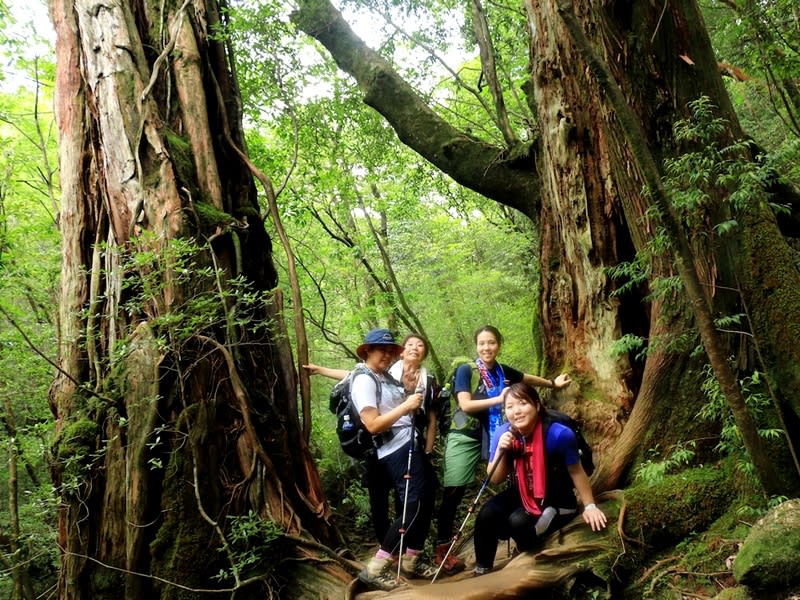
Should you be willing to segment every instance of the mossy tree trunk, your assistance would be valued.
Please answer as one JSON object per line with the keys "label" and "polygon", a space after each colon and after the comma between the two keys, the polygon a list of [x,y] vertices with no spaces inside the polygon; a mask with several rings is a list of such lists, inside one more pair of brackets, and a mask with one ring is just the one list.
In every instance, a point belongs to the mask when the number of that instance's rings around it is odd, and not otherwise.
{"label": "mossy tree trunk", "polygon": [[[643,191],[646,186],[618,114],[557,15],[557,2],[529,0],[526,4],[531,34],[532,77],[529,93],[543,127],[542,150],[537,161],[544,176],[542,215],[542,263],[557,266],[543,279],[545,321],[558,325],[549,339],[548,356],[586,361],[597,374],[619,372],[607,353],[609,338],[631,333],[648,339],[650,352],[641,372],[630,356],[620,364],[633,366],[618,393],[630,392],[634,404],[625,430],[595,478],[599,488],[616,485],[625,468],[641,460],[648,449],[706,437],[705,424],[695,416],[707,400],[700,390],[701,368],[709,359],[691,352],[700,339],[695,331],[695,315],[682,290],[660,302],[646,303],[649,286],[630,298],[609,298],[614,286],[604,269],[632,259],[655,237],[658,223],[647,216],[654,203]],[[726,126],[714,141],[724,146],[743,136],[723,85],[696,1],[682,0],[665,7],[649,3],[576,3],[573,10],[596,51],[608,63],[615,81],[643,127],[650,153],[660,162],[695,148],[675,141],[673,127],[678,120],[690,118],[689,104],[705,94]],[[798,276],[762,255],[735,251],[740,242],[718,235],[713,226],[729,218],[739,218],[739,238],[750,241],[756,233],[747,214],[759,214],[771,241],[789,253],[769,209],[758,196],[736,210],[728,201],[729,190],[720,185],[692,216],[693,224],[684,230],[694,255],[694,267],[715,316],[749,312],[750,322],[743,325],[745,333],[757,322],[750,297],[761,287],[756,279],[743,280],[757,268],[796,302]],[[775,362],[754,360],[753,345],[771,346],[774,333],[742,343],[743,336],[727,335],[728,350],[741,372],[768,371],[775,377],[797,371],[798,353]],[[785,446],[777,452],[788,476],[782,491],[768,485],[770,493],[794,493],[800,480]],[[671,261],[654,259],[652,277],[670,277],[676,272]],[[616,379],[600,376],[600,382]]]}
{"label": "mossy tree trunk", "polygon": [[325,550],[313,541],[338,546],[314,463],[303,440],[296,400],[296,379],[283,322],[270,241],[259,212],[253,177],[238,153],[245,150],[241,126],[240,99],[228,51],[221,39],[220,9],[215,3],[140,2],[100,3],[77,0],[53,0],[50,9],[56,31],[57,75],[56,107],[60,138],[63,249],[58,372],[51,389],[51,406],[58,422],[53,476],[61,497],[59,538],[63,558],[57,597],[64,599],[202,598],[210,590],[237,588],[236,598],[267,596],[288,572],[282,559],[313,558]]}
{"label": "mossy tree trunk", "polygon": [[[589,419],[603,459],[595,479],[599,488],[608,489],[623,484],[628,470],[652,448],[668,449],[680,441],[707,440],[697,448],[705,457],[713,446],[714,427],[695,417],[706,399],[700,389],[706,357],[691,351],[699,343],[692,310],[681,289],[654,301],[649,285],[658,277],[671,277],[675,270],[668,254],[651,258],[651,275],[631,294],[616,296],[617,284],[606,269],[634,259],[657,235],[657,224],[647,216],[652,203],[643,192],[645,186],[613,108],[570,38],[553,0],[525,0],[530,47],[530,77],[524,88],[532,111],[537,115],[540,138],[523,153],[518,147],[494,146],[458,130],[433,112],[388,63],[357,38],[327,0],[302,0],[293,18],[300,28],[322,42],[341,68],[356,79],[366,103],[382,114],[398,133],[399,139],[464,185],[529,216],[540,224],[542,338],[550,374],[568,368],[606,407],[601,409],[578,393],[573,408]],[[734,209],[728,201],[729,190],[720,185],[697,211],[686,234],[696,258],[694,266],[714,315],[748,314],[741,334],[728,334],[725,342],[740,372],[766,371],[788,433],[800,413],[797,399],[800,350],[782,335],[792,335],[800,317],[800,281],[770,208],[758,197]],[[614,78],[643,127],[650,151],[659,165],[691,147],[679,147],[672,130],[676,121],[690,117],[689,103],[706,95],[726,124],[716,141],[723,146],[743,137],[718,69],[696,0],[663,3],[578,0],[571,5],[596,52],[609,64]],[[642,337],[649,347],[646,361],[635,358],[639,350],[614,357],[608,352],[614,341],[627,334]],[[787,475],[785,493],[795,493],[800,481],[785,443],[773,456]],[[796,206],[797,190],[773,186],[774,202]],[[736,238],[722,238],[713,227],[734,217],[739,226]]]}

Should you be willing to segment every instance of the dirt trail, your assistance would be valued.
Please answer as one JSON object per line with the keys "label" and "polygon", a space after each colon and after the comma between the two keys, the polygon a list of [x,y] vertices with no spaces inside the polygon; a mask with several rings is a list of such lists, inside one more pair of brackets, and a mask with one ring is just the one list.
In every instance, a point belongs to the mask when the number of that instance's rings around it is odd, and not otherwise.
{"label": "dirt trail", "polygon": [[[578,517],[561,530],[550,535],[541,551],[522,554],[509,558],[507,542],[501,542],[498,546],[498,554],[493,572],[479,577],[474,577],[471,572],[474,565],[471,540],[465,541],[457,555],[467,563],[466,571],[451,577],[441,577],[433,584],[426,580],[410,580],[403,586],[391,592],[370,591],[357,581],[352,584],[345,596],[346,600],[369,600],[381,598],[391,598],[395,600],[475,600],[530,597],[535,590],[541,591],[554,588],[570,580],[580,573],[590,573],[595,562],[605,563],[616,550],[613,541],[615,532],[613,522],[617,516],[615,506],[607,515],[612,526],[602,532],[593,533]],[[612,508],[605,504],[604,509]]]}

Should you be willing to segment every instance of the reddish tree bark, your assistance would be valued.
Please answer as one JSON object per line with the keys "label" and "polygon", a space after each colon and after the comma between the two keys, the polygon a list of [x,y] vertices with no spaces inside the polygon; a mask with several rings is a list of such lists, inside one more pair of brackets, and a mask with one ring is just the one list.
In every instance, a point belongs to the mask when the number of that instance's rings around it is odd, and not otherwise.
{"label": "reddish tree bark", "polygon": [[[294,369],[282,321],[280,296],[274,293],[277,277],[244,147],[236,81],[226,49],[215,32],[221,25],[217,3],[117,3],[113,5],[55,0],[51,9],[57,36],[57,116],[60,135],[63,252],[58,373],[51,390],[51,406],[58,422],[53,475],[62,499],[59,526],[62,566],[57,595],[61,598],[195,597],[223,589],[238,589],[237,597],[262,597],[295,570],[293,558],[323,555],[326,547],[302,539],[338,545],[317,472],[298,423]],[[243,573],[230,533],[235,516],[270,522],[287,537],[269,547],[262,538],[247,540],[264,559]],[[247,305],[238,299],[236,277],[264,299]],[[324,567],[320,583],[340,586],[341,568]]]}

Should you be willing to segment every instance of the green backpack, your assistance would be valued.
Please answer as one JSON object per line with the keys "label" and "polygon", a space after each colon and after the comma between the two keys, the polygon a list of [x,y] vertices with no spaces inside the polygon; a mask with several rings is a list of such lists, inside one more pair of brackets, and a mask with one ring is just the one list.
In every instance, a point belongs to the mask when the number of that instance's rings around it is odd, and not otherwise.
{"label": "green backpack", "polygon": [[451,364],[452,368],[451,373],[439,395],[439,409],[438,413],[439,435],[445,437],[449,431],[454,431],[475,437],[480,435],[481,423],[479,419],[463,411],[459,406],[458,400],[454,391],[455,377],[459,367],[465,364],[470,364],[472,371],[470,389],[473,394],[479,391],[479,387],[484,385],[480,378],[475,360],[464,356],[454,358]]}

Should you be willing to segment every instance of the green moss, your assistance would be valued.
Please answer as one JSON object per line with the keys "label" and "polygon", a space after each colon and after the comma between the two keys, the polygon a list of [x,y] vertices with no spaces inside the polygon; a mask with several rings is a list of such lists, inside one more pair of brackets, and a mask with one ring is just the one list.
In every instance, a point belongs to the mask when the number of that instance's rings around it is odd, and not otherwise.
{"label": "green moss", "polygon": [[82,495],[86,484],[91,474],[91,467],[97,455],[98,438],[100,433],[100,428],[95,422],[87,418],[80,418],[66,424],[54,441],[54,455],[56,459],[56,469],[60,472],[61,490],[62,495],[66,497],[78,497]]}
{"label": "green moss", "polygon": [[636,535],[641,535],[644,542],[658,548],[663,548],[686,538],[694,532],[703,531],[713,522],[728,510],[734,498],[732,480],[732,464],[728,461],[714,465],[688,469],[677,474],[664,477],[661,482],[635,485],[626,492],[630,508],[628,515],[629,522],[637,528]]}
{"label": "green moss", "polygon": [[740,583],[761,590],[781,590],[800,583],[800,507],[800,500],[786,501],[774,509],[755,525],[743,544],[734,564],[733,574]]}
{"label": "green moss", "polygon": [[747,588],[742,586],[735,586],[737,587],[727,588],[721,591],[713,600],[754,600]]}
{"label": "green moss", "polygon": [[125,575],[118,571],[101,569],[92,570],[91,579],[91,596],[94,598],[117,598],[121,597],[120,590],[125,590]]}
{"label": "green moss", "polygon": [[191,146],[187,141],[172,131],[164,128],[163,133],[164,140],[170,154],[172,164],[178,178],[182,184],[189,185],[195,181],[195,172],[194,161]]}
{"label": "green moss", "polygon": [[196,404],[190,404],[180,412],[176,420],[175,427],[178,430],[189,430],[191,425],[196,418],[200,406],[197,402]]}
{"label": "green moss", "polygon": [[507,160],[509,163],[514,164],[518,162],[526,162],[530,161],[532,142],[517,142],[509,153]]}
{"label": "green moss", "polygon": [[87,418],[84,418],[67,424],[62,431],[56,440],[56,458],[63,461],[73,457],[85,457],[92,453],[96,446],[96,441],[100,431],[99,426],[93,421]]}
{"label": "green moss", "polygon": [[219,226],[225,228],[236,222],[235,218],[229,214],[223,211],[218,209],[211,204],[206,202],[195,202],[194,208],[197,215],[200,220],[201,229],[212,229]]}
{"label": "green moss", "polygon": [[236,214],[237,218],[242,219],[247,219],[251,223],[256,223],[261,220],[261,216],[258,211],[255,207],[241,206],[237,208]]}
{"label": "green moss", "polygon": [[608,402],[608,396],[600,389],[591,385],[585,385],[583,381],[578,377],[574,377],[573,380],[579,382],[582,398],[585,403],[604,403]]}
{"label": "green moss", "polygon": [[[730,477],[718,487],[732,500],[726,510],[714,522],[695,531],[690,531],[672,547],[665,548],[663,552],[647,557],[649,562],[635,565],[634,574],[626,579],[638,582],[630,586],[625,597],[646,597],[653,600],[671,600],[681,590],[711,598],[719,589],[719,585],[729,586],[731,590],[717,597],[729,600],[752,600],[751,591],[745,587],[737,587],[732,573],[726,574],[730,567],[730,560],[739,550],[739,546],[751,531],[748,515],[761,514],[765,506],[763,492],[753,488],[751,480],[740,476],[731,459],[721,466],[723,472],[730,472]],[[677,511],[684,510],[684,506],[677,504],[672,509]],[[661,494],[664,490],[656,485],[654,492]],[[626,524],[626,532],[631,533],[631,528]],[[630,495],[626,494],[627,501],[632,502]],[[641,574],[646,574],[644,580],[640,580]]]}

